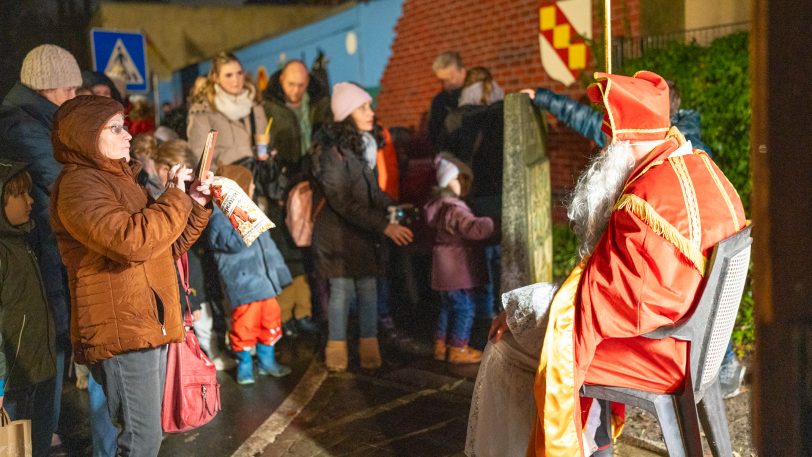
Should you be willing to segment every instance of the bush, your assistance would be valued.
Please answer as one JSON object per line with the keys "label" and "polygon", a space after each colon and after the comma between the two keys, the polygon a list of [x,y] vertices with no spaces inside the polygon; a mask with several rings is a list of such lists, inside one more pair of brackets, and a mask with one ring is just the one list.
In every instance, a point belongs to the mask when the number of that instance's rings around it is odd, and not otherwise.
{"label": "bush", "polygon": [[701,47],[695,44],[673,43],[663,48],[650,48],[638,59],[627,61],[619,73],[632,74],[639,70],[650,70],[675,81],[681,93],[682,107],[697,110],[701,115],[702,139],[710,147],[714,160],[738,191],[748,214],[752,184],[750,172],[750,123],[751,119],[748,32],[741,32],[716,39],[709,47]]}

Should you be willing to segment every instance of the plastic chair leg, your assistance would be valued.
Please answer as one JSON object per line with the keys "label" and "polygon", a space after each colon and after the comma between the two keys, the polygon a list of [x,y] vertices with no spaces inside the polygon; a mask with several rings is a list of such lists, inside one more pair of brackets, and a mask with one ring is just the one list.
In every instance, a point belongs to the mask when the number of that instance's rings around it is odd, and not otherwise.
{"label": "plastic chair leg", "polygon": [[698,415],[693,390],[689,390],[685,393],[674,397],[680,421],[682,436],[687,455],[690,457],[703,457],[703,453]]}
{"label": "plastic chair leg", "polygon": [[670,457],[688,457],[682,437],[680,423],[676,406],[672,397],[662,396],[655,400],[654,404],[658,421],[661,429],[668,453]]}
{"label": "plastic chair leg", "polygon": [[711,450],[714,457],[726,457],[732,455],[732,448],[727,418],[725,412],[725,405],[722,398],[718,377],[717,380],[705,390],[704,396],[698,406],[700,421]]}

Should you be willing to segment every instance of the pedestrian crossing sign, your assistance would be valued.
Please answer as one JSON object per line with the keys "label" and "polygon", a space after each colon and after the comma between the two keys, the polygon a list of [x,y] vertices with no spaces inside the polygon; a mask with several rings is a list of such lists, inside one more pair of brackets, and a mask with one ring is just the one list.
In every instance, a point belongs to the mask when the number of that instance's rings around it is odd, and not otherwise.
{"label": "pedestrian crossing sign", "polygon": [[93,28],[91,32],[91,42],[94,70],[109,75],[120,75],[126,80],[128,92],[148,92],[148,71],[146,55],[145,37],[143,33],[135,32],[126,32]]}

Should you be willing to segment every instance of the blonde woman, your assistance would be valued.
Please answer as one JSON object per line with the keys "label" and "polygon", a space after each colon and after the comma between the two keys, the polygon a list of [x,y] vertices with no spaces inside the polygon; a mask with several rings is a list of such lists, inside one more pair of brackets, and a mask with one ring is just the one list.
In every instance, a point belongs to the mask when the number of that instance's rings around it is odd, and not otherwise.
{"label": "blonde woman", "polygon": [[[254,157],[255,146],[254,135],[264,130],[267,120],[257,89],[249,79],[237,57],[230,53],[223,52],[214,57],[211,69],[203,86],[198,93],[189,111],[187,134],[190,147],[198,160],[202,153],[208,132],[213,129],[219,132],[213,163],[230,164],[243,159]],[[264,155],[267,149],[267,139],[263,143],[260,152]]]}

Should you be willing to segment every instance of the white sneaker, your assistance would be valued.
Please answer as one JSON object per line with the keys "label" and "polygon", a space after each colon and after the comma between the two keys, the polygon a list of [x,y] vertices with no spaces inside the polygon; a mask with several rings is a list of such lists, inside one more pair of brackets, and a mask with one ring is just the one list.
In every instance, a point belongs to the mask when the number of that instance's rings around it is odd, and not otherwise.
{"label": "white sneaker", "polygon": [[217,371],[225,371],[233,369],[236,365],[236,361],[233,358],[221,355],[211,359],[212,362],[215,366]]}

